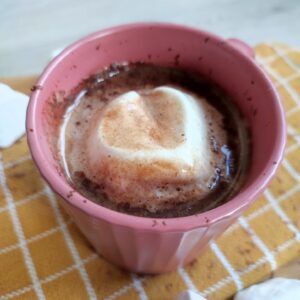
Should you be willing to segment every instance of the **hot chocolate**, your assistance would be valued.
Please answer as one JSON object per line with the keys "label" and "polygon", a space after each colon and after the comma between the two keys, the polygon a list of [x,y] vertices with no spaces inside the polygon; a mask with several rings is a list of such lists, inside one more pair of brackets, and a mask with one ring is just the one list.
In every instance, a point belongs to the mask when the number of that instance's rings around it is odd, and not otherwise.
{"label": "hot chocolate", "polygon": [[73,104],[67,109],[60,132],[59,148],[63,165],[67,175],[74,188],[91,200],[106,207],[123,212],[148,217],[177,217],[199,213],[213,208],[230,199],[242,186],[247,170],[249,159],[249,138],[246,123],[229,97],[215,84],[204,79],[198,74],[176,68],[161,67],[149,64],[135,63],[136,64],[113,65],[106,70],[85,80],[79,93],[75,95]]}

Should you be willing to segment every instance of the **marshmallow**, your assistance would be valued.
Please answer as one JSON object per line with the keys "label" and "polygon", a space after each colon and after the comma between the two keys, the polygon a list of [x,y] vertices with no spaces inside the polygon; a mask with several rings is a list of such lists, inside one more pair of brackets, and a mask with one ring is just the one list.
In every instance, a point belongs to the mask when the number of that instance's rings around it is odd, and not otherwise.
{"label": "marshmallow", "polygon": [[[95,115],[91,123],[91,128],[86,145],[91,180],[104,187],[106,193],[110,199],[117,203],[129,203],[133,206],[145,207],[152,212],[165,206],[167,202],[170,207],[176,202],[181,203],[204,196],[209,193],[208,183],[213,175],[212,154],[209,143],[207,122],[205,116],[206,109],[204,105],[205,99],[198,99],[194,96],[175,88],[163,86],[147,92],[130,91],[111,101]],[[181,197],[177,197],[180,190]]]}
{"label": "marshmallow", "polygon": [[25,125],[26,111],[28,103],[28,96],[25,95],[12,89],[8,86],[4,84],[0,83],[0,107],[1,105],[0,114],[0,148],[4,148],[12,146],[25,132]]}
{"label": "marshmallow", "polygon": [[242,291],[238,292],[234,299],[237,300],[263,300],[267,299],[278,300],[290,300],[295,299],[295,300],[300,298],[300,280],[283,278],[273,278],[262,283],[254,285]]}
{"label": "marshmallow", "polygon": [[203,297],[199,294],[190,290],[188,290],[183,292],[178,295],[177,296],[174,300],[205,300],[207,299]]}

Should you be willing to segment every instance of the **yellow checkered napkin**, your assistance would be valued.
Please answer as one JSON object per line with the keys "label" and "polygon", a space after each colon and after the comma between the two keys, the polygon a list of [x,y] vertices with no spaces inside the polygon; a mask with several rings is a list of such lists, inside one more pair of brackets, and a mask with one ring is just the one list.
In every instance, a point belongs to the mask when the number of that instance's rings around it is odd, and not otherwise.
{"label": "yellow checkered napkin", "polygon": [[[263,196],[233,225],[217,241],[213,242],[203,256],[184,268],[172,273],[155,276],[140,276],[122,271],[97,255],[69,218],[58,205],[56,197],[42,180],[30,158],[25,137],[11,148],[0,151],[0,299],[16,298],[21,299],[96,299],[143,299],[168,300],[187,288],[193,289],[200,292],[209,299],[224,299],[234,294],[237,290],[270,276],[273,270],[300,255],[300,90],[300,52],[284,45],[269,45],[263,44],[256,47],[257,59],[269,73],[283,98],[288,120],[288,139],[286,155],[278,173]],[[18,83],[14,82],[10,85],[27,92],[33,81],[27,80]]]}

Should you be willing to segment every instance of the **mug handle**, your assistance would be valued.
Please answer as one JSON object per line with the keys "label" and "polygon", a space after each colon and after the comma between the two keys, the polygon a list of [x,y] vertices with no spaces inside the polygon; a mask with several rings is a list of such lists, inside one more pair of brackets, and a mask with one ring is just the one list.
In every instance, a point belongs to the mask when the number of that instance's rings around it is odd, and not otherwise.
{"label": "mug handle", "polygon": [[228,44],[232,45],[235,48],[241,52],[245,55],[252,59],[255,59],[255,53],[252,47],[250,46],[246,43],[241,40],[234,38],[230,38],[226,40],[230,43]]}

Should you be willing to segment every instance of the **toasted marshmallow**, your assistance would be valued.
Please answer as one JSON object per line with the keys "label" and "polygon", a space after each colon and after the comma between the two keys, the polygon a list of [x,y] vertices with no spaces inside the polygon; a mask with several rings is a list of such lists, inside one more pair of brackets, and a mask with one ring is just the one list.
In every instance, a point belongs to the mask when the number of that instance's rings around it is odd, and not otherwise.
{"label": "toasted marshmallow", "polygon": [[171,87],[163,86],[144,93],[130,91],[109,102],[93,119],[90,133],[87,139],[87,145],[88,160],[91,172],[90,176],[92,180],[102,186],[109,198],[116,203],[127,203],[134,207],[143,207],[153,211],[171,206],[176,202],[180,203],[204,196],[209,192],[208,183],[213,173],[213,168],[210,162],[212,153],[210,147],[207,132],[208,131],[205,116],[205,110],[202,106],[202,101],[187,93]]}

